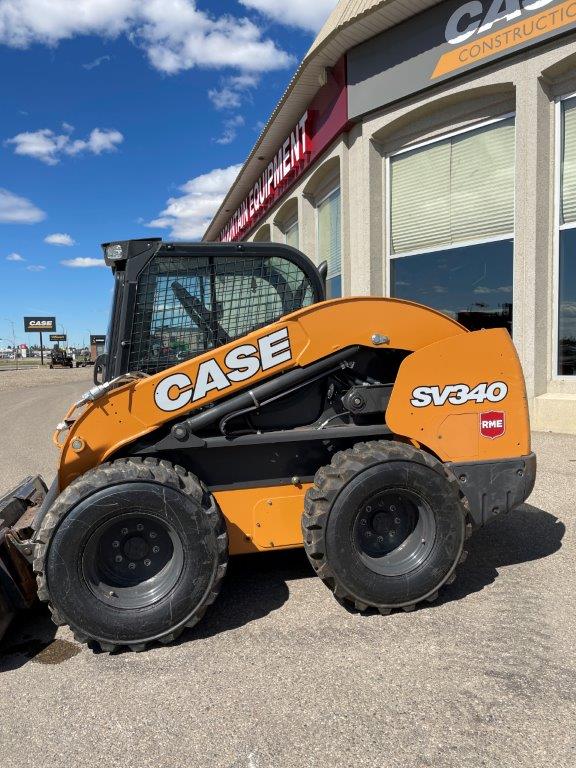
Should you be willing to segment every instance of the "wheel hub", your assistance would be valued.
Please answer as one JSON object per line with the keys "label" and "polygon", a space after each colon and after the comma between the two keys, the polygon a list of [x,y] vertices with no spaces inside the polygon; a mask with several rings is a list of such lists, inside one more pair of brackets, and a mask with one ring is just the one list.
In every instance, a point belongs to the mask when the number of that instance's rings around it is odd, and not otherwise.
{"label": "wheel hub", "polygon": [[148,542],[140,536],[133,536],[126,540],[123,547],[123,551],[126,558],[133,561],[143,560],[146,556],[148,554],[149,548]]}
{"label": "wheel hub", "polygon": [[353,525],[353,541],[361,560],[373,571],[380,574],[394,576],[416,567],[427,556],[433,545],[435,534],[435,526],[432,513],[428,505],[413,492],[403,489],[385,489],[374,494],[361,504]]}
{"label": "wheel hub", "polygon": [[86,582],[94,594],[103,601],[124,608],[135,608],[149,605],[161,598],[174,587],[182,567],[183,553],[179,538],[170,525],[150,516],[133,514],[109,520],[95,531],[87,543],[83,557],[83,569]]}

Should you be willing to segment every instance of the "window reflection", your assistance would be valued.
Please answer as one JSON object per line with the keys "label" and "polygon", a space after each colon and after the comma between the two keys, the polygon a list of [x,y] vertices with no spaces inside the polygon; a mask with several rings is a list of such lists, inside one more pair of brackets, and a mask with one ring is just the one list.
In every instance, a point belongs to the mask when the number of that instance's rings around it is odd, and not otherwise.
{"label": "window reflection", "polygon": [[558,375],[576,375],[576,229],[564,229],[560,233],[559,296],[558,335]]}
{"label": "window reflection", "polygon": [[509,240],[452,248],[436,252],[391,259],[391,296],[415,301],[432,307],[441,311],[457,320],[470,330],[485,328],[504,327],[512,333],[513,247],[513,240]]}

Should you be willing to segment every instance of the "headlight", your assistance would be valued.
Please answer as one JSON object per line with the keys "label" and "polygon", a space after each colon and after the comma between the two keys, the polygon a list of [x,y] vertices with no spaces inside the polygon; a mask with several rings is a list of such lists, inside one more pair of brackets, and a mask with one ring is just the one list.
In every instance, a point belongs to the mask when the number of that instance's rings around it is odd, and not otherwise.
{"label": "headlight", "polygon": [[108,259],[113,260],[119,260],[124,258],[123,250],[121,244],[111,244],[106,247],[105,254]]}

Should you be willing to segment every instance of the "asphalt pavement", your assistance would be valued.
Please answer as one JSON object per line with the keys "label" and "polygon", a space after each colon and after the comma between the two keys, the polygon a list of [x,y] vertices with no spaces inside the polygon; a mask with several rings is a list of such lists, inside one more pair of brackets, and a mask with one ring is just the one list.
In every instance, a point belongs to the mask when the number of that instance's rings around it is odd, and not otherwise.
{"label": "asphalt pavement", "polygon": [[[468,560],[437,603],[409,614],[364,617],[346,612],[312,573],[301,551],[234,559],[221,596],[200,625],[184,635],[176,645],[108,656],[77,644],[67,629],[55,630],[43,609],[36,610],[13,627],[0,648],[0,764],[11,768],[85,766],[136,768],[446,768],[573,768],[576,764],[576,567],[576,437],[542,434],[533,436],[540,466],[536,488],[528,504],[473,535]],[[40,470],[50,479],[57,457],[49,439],[68,404],[90,385],[89,372],[62,371],[63,377],[0,387],[0,494],[25,474]]]}

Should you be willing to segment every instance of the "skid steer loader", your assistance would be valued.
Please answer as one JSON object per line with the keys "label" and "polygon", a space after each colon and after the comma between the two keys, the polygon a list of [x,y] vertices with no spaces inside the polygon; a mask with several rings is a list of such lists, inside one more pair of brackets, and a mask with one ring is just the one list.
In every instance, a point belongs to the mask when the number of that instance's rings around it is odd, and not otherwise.
{"label": "skid steer loader", "polygon": [[441,587],[453,580],[473,529],[514,508],[529,496],[537,467],[531,445],[523,374],[511,339],[504,329],[469,331],[444,314],[408,301],[379,298],[347,298],[325,301],[325,264],[318,269],[301,252],[276,244],[180,244],[151,239],[108,243],[102,248],[116,281],[106,351],[96,367],[97,382],[58,424],[54,438],[60,452],[58,475],[48,492],[39,478],[32,478],[0,503],[4,615],[30,601],[30,569],[36,574],[39,598],[49,603],[55,623],[69,625],[78,639],[108,651],[123,647],[139,651],[154,641],[169,642],[198,621],[217,597],[226,572],[228,556],[304,546],[312,568],[343,605],[356,611],[409,611],[436,598]]}

